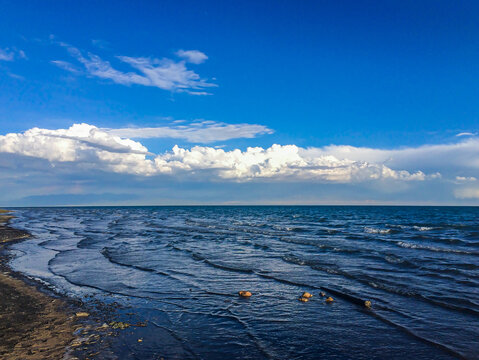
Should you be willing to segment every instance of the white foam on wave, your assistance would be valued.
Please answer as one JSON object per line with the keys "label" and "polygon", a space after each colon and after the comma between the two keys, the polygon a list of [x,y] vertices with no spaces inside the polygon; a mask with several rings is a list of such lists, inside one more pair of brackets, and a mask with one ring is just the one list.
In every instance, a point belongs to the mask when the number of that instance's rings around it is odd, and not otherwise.
{"label": "white foam on wave", "polygon": [[422,226],[413,226],[414,229],[420,231],[429,231],[435,229],[434,227]]}
{"label": "white foam on wave", "polygon": [[391,227],[403,229],[407,229],[408,227],[409,226],[398,224],[386,224],[386,226]]}
{"label": "white foam on wave", "polygon": [[385,258],[387,262],[394,264],[402,263],[405,261],[401,259],[393,256],[386,256]]}
{"label": "white foam on wave", "polygon": [[421,226],[413,225],[415,226],[396,224],[386,224],[386,226],[394,228],[404,229],[406,230],[413,229],[419,231],[428,231],[438,229],[440,229],[440,227],[425,226]]}
{"label": "white foam on wave", "polygon": [[383,234],[389,234],[391,231],[391,229],[382,229],[367,227],[365,227],[364,230],[366,233]]}
{"label": "white foam on wave", "polygon": [[465,251],[463,250],[449,249],[430,246],[421,245],[404,242],[400,241],[396,244],[404,248],[427,250],[438,252],[454,253],[463,254],[475,254],[472,252]]}

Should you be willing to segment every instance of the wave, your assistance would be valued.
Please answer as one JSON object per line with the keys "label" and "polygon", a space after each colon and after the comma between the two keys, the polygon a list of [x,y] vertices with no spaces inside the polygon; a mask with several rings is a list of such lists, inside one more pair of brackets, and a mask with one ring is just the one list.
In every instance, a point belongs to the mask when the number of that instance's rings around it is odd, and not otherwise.
{"label": "wave", "polygon": [[446,302],[435,300],[434,297],[424,295],[419,292],[419,290],[415,289],[401,287],[394,283],[388,284],[388,281],[384,279],[378,279],[366,274],[352,274],[333,265],[325,265],[321,266],[309,261],[303,260],[298,258],[293,255],[284,256],[284,260],[299,265],[306,265],[313,269],[331,274],[339,275],[358,282],[373,288],[385,291],[389,293],[418,299],[440,307],[461,312],[475,315],[479,315],[479,312],[473,309],[460,306],[453,303],[451,304]]}
{"label": "wave", "polygon": [[[262,273],[257,273],[257,275],[268,279],[274,280],[279,282],[304,288],[316,289],[323,290],[349,302],[359,306],[364,307],[365,300],[353,294],[349,291],[344,289],[340,290],[329,288],[331,287],[313,285],[280,278]],[[394,291],[394,293],[405,296],[416,298],[447,309],[479,316],[479,312],[473,309],[448,303],[430,298],[412,291],[398,291]],[[373,283],[369,283],[374,287],[380,287]],[[467,304],[474,305],[473,301]],[[387,290],[386,286],[381,289]],[[394,311],[398,312],[400,311],[396,310]],[[370,297],[369,299],[374,299]]]}
{"label": "wave", "polygon": [[372,234],[389,234],[393,232],[393,230],[391,229],[384,229],[368,227],[365,227],[364,230],[364,232]]}
{"label": "wave", "polygon": [[160,324],[153,320],[149,320],[149,323],[154,326],[165,331],[174,339],[180,344],[181,348],[184,352],[188,353],[189,357],[194,358],[199,358],[198,354],[195,353],[188,345],[187,341],[179,336],[176,332],[169,328],[165,326]]}
{"label": "wave", "polygon": [[391,255],[386,255],[384,258],[386,261],[392,264],[411,264],[410,262],[406,260],[395,255]]}
{"label": "wave", "polygon": [[220,263],[211,260],[200,254],[188,249],[181,248],[171,244],[169,244],[169,247],[177,251],[184,252],[188,253],[193,260],[200,261],[214,268],[228,271],[245,273],[250,274],[255,273],[252,269],[237,267],[228,264]]}
{"label": "wave", "polygon": [[413,228],[419,231],[428,231],[436,229],[435,227],[423,226],[413,226]]}
{"label": "wave", "polygon": [[317,248],[325,251],[329,251],[338,253],[353,254],[357,254],[362,252],[363,250],[359,249],[340,247],[332,245],[326,244],[321,241],[305,238],[298,238],[282,237],[278,239],[281,242],[293,244],[309,246]]}
{"label": "wave", "polygon": [[474,252],[456,249],[450,249],[423,245],[408,243],[401,241],[399,241],[395,243],[397,244],[397,245],[404,248],[415,249],[433,251],[435,252],[452,253],[470,255],[479,255],[479,252]]}
{"label": "wave", "polygon": [[467,246],[469,243],[466,241],[460,239],[454,238],[450,238],[435,236],[430,236],[422,234],[416,234],[408,237],[406,238],[409,240],[428,241],[432,243],[442,243],[450,245],[462,245]]}
{"label": "wave", "polygon": [[[431,345],[440,349],[457,358],[468,360],[464,355],[448,346],[436,341],[427,338],[419,335],[415,332],[407,327],[397,323],[381,315],[377,312],[373,311],[369,311],[370,314],[381,321],[398,329],[402,331],[412,337],[424,343]],[[384,310],[388,310],[387,308],[383,308]]]}
{"label": "wave", "polygon": [[167,276],[169,276],[169,274],[158,272],[154,269],[149,268],[136,265],[123,263],[115,259],[114,258],[110,252],[110,249],[106,248],[99,252],[110,262],[117,265],[124,266],[128,267],[147,272],[152,272]]}
{"label": "wave", "polygon": [[217,262],[214,262],[194,253],[193,258],[196,258],[213,267],[219,269],[228,271],[244,273],[249,274],[253,274],[255,270],[244,268],[231,266],[231,265],[222,264]]}
{"label": "wave", "polygon": [[311,229],[309,229],[304,227],[294,226],[278,225],[274,225],[271,227],[275,230],[282,232],[287,232],[304,233],[311,232]]}

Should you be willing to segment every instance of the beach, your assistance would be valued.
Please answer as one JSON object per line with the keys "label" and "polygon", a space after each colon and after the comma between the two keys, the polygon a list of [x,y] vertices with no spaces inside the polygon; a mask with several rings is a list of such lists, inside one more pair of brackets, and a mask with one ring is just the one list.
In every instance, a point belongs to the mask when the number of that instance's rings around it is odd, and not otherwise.
{"label": "beach", "polygon": [[[119,305],[113,302],[108,304],[85,297],[68,297],[53,290],[37,278],[11,269],[10,262],[14,257],[9,247],[32,237],[29,232],[17,229],[7,223],[16,217],[9,211],[0,208],[0,359],[17,360],[40,360],[115,359],[122,358],[111,352],[112,342],[116,341],[117,347],[123,346],[124,338],[136,343],[139,338],[134,333],[136,329],[143,329],[146,325],[138,321],[119,321],[114,313]],[[122,320],[132,320],[132,312]]]}
{"label": "beach", "polygon": [[73,334],[84,326],[76,320],[74,308],[64,300],[53,294],[48,294],[46,289],[40,290],[40,285],[11,270],[7,265],[9,256],[5,251],[5,246],[29,237],[28,233],[8,226],[8,221],[14,217],[6,210],[0,210],[0,249],[1,253],[0,260],[0,292],[1,296],[0,307],[0,358],[12,360],[30,359],[34,360],[63,359],[75,359],[74,352],[75,342],[79,338]]}

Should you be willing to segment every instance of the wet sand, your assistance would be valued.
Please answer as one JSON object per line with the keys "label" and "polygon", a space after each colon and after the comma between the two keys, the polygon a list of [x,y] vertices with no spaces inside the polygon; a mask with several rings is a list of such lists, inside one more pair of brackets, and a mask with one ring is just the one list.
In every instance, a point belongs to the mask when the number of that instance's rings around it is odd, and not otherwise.
{"label": "wet sand", "polygon": [[0,319],[0,359],[14,360],[19,359],[59,359],[66,358],[74,359],[75,357],[67,354],[67,349],[75,338],[74,331],[78,329],[74,315],[63,300],[49,296],[38,290],[36,286],[26,283],[19,275],[12,272],[6,265],[8,259],[4,250],[5,244],[25,238],[29,236],[26,232],[11,228],[6,224],[13,217],[4,210],[0,210]]}

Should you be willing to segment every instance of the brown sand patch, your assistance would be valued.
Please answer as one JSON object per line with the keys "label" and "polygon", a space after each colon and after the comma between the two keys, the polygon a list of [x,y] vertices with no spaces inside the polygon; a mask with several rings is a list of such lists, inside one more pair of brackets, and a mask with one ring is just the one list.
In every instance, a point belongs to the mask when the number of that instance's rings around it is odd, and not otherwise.
{"label": "brown sand patch", "polygon": [[[51,297],[41,292],[35,287],[27,284],[21,280],[14,277],[10,270],[5,266],[6,258],[4,253],[0,258],[0,359],[19,360],[57,360],[63,358],[67,347],[74,338],[73,333],[78,326],[74,324],[74,318],[66,312],[64,301]],[[11,228],[5,225],[12,217],[11,215],[0,215],[0,251],[5,243],[28,237],[28,232]],[[5,210],[0,209],[0,213],[5,214]]]}
{"label": "brown sand patch", "polygon": [[0,273],[0,358],[16,360],[25,359],[62,359],[67,346],[74,338],[73,333],[75,326],[72,318],[62,309],[64,305],[61,300],[52,298],[38,291],[35,287],[27,285],[22,281]]}

